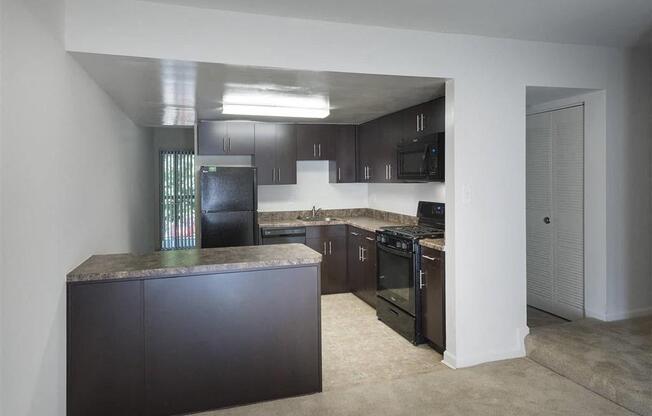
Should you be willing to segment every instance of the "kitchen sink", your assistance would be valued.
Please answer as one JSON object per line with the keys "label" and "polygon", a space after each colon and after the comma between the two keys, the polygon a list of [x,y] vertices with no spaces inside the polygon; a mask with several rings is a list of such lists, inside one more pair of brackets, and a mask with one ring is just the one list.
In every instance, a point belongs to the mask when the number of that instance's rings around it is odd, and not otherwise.
{"label": "kitchen sink", "polygon": [[315,217],[307,216],[305,217],[298,217],[299,220],[311,222],[317,222],[321,221],[326,222],[336,221],[338,219],[331,217]]}

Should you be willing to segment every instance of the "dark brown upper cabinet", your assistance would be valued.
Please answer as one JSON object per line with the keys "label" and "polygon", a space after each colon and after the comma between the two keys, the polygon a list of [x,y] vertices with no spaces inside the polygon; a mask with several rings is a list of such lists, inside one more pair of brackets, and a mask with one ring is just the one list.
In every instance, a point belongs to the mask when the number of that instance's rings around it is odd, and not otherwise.
{"label": "dark brown upper cabinet", "polygon": [[197,130],[197,155],[253,155],[255,150],[255,134],[254,123],[249,122],[229,121],[205,121],[198,121]]}
{"label": "dark brown upper cabinet", "polygon": [[297,157],[297,145],[296,126],[291,124],[257,123],[255,126],[255,148],[254,161],[258,174],[257,180],[259,185],[277,185],[296,184],[297,178],[297,169],[296,165]]}
{"label": "dark brown upper cabinet", "polygon": [[445,119],[445,99],[444,97],[412,107],[359,125],[357,131],[358,149],[357,156],[358,182],[385,183],[397,182],[397,168],[396,149],[398,144],[428,135],[444,131]]}
{"label": "dark brown upper cabinet", "polygon": [[440,98],[409,108],[403,111],[403,128],[404,140],[409,140],[445,131],[445,96]]}
{"label": "dark brown upper cabinet", "polygon": [[380,132],[379,123],[376,119],[372,121],[358,126],[358,168],[357,172],[358,178],[358,182],[373,182],[374,178],[374,165],[377,158],[377,147],[380,137]]}
{"label": "dark brown upper cabinet", "polygon": [[335,140],[337,132],[337,125],[319,124],[299,124],[297,127],[297,156],[298,160],[333,160],[332,147],[331,143]]}
{"label": "dark brown upper cabinet", "polygon": [[351,183],[356,182],[356,127],[352,125],[337,125],[334,129],[335,134],[331,142],[332,146],[332,153],[334,158],[329,165],[329,183]]}

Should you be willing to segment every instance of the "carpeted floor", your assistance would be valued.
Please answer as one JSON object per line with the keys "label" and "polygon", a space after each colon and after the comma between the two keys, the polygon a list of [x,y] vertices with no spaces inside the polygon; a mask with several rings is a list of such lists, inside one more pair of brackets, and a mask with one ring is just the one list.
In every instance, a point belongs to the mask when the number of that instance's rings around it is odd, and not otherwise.
{"label": "carpeted floor", "polygon": [[652,317],[647,317],[615,322],[604,322],[591,319],[586,319],[565,324],[534,328],[526,339],[528,357],[540,364],[613,401],[641,415],[652,416]]}
{"label": "carpeted floor", "polygon": [[395,379],[430,372],[448,370],[441,362],[442,356],[427,345],[414,346],[377,319],[375,310],[351,293],[322,296],[322,351],[323,391],[347,388],[355,385]]}
{"label": "carpeted floor", "polygon": [[560,324],[568,322],[567,320],[541,310],[528,306],[527,309],[527,324],[529,328],[539,327],[543,326]]}
{"label": "carpeted floor", "polygon": [[314,416],[373,416],[380,415],[403,416],[551,416],[634,416],[629,411],[527,359],[518,359],[483,365],[466,369],[441,371],[409,376],[399,379],[362,384],[345,389],[328,391],[323,393],[262,403],[205,413],[201,416],[297,416],[301,415]]}

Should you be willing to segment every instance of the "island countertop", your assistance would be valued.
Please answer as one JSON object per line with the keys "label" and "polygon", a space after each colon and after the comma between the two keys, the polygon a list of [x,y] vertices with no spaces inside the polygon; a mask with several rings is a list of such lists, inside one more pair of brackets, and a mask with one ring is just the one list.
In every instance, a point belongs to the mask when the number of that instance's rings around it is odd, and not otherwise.
{"label": "island countertop", "polygon": [[183,275],[217,273],[225,272],[317,264],[323,259],[321,254],[302,244],[275,245],[198,249],[155,252],[143,255],[125,254],[93,255],[79,266],[67,274],[67,283],[108,280],[175,276]]}

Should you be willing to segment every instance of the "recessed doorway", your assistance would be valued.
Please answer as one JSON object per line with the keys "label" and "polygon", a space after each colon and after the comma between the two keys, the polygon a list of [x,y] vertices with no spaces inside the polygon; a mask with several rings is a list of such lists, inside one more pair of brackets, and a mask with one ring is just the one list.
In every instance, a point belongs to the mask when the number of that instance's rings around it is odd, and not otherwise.
{"label": "recessed doorway", "polygon": [[584,132],[584,105],[579,103],[561,108],[528,114],[526,122],[526,189],[527,253],[527,303],[531,307],[568,320],[584,318]]}

